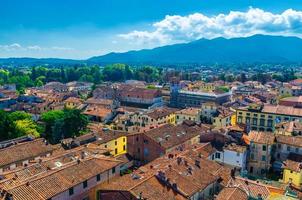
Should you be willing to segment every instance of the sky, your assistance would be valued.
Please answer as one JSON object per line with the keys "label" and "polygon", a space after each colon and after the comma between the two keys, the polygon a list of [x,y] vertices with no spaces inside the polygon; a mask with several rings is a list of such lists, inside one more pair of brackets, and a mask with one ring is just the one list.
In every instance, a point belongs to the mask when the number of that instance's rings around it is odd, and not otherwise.
{"label": "sky", "polygon": [[0,58],[15,57],[24,57],[47,58],[52,57],[61,58],[82,59],[114,52],[123,52],[179,43],[189,42],[203,38],[210,39],[218,37],[232,38],[237,37],[245,37],[256,34],[280,35],[302,37],[302,4],[300,0],[173,0],[0,0]]}

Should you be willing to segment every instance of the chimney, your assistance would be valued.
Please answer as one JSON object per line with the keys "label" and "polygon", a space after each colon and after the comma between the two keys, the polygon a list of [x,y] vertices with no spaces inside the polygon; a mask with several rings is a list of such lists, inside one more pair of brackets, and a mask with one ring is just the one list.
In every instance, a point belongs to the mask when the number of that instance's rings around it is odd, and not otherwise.
{"label": "chimney", "polygon": [[198,168],[202,168],[200,166],[200,160],[195,159],[197,160],[195,160],[195,164]]}
{"label": "chimney", "polygon": [[139,195],[138,199],[141,200],[143,200],[142,196],[142,192],[140,192]]}
{"label": "chimney", "polygon": [[85,159],[85,152],[83,150],[81,153],[81,159]]}
{"label": "chimney", "polygon": [[180,165],[182,161],[182,158],[181,157],[177,157],[177,164]]}

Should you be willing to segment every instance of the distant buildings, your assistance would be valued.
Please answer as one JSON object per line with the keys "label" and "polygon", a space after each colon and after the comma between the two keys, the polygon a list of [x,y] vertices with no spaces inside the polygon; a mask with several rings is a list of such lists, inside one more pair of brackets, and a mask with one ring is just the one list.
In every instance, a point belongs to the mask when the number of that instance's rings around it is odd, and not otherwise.
{"label": "distant buildings", "polygon": [[237,121],[240,124],[245,124],[248,128],[249,130],[270,131],[270,132],[274,131],[276,124],[285,121],[293,121],[297,120],[301,121],[302,119],[302,108],[298,108],[290,106],[276,105],[272,105],[267,104],[263,105],[251,105],[247,107],[238,108],[236,111]]}
{"label": "distant buildings", "polygon": [[227,88],[224,88],[220,86],[219,87],[215,85],[196,82],[195,85],[182,88],[176,85],[172,86],[171,91],[171,106],[182,108],[191,107],[200,107],[203,103],[208,102],[214,102],[218,104],[222,104],[229,101],[231,97],[232,93],[232,91]]}

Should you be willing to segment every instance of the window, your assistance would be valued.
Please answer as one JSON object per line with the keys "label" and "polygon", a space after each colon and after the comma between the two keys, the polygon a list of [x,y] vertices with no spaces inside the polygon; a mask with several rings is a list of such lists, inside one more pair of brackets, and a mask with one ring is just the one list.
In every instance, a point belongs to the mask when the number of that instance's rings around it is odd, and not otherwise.
{"label": "window", "polygon": [[126,149],[126,146],[124,144],[123,146],[123,151],[127,150]]}
{"label": "window", "polygon": [[250,122],[250,118],[248,117],[246,117],[246,124],[249,124]]}
{"label": "window", "polygon": [[240,115],[238,118],[238,123],[242,123],[242,117]]}
{"label": "window", "polygon": [[266,161],[266,156],[262,156],[262,161]]}
{"label": "window", "polygon": [[115,141],[115,145],[117,145],[117,141]]}
{"label": "window", "polygon": [[137,152],[140,153],[140,148],[139,149],[138,147]]}
{"label": "window", "polygon": [[215,155],[216,158],[220,159],[220,153],[216,152]]}
{"label": "window", "polygon": [[96,180],[99,181],[101,180],[101,175],[99,173],[96,177]]}
{"label": "window", "polygon": [[74,188],[72,187],[73,188],[69,188],[69,194],[70,196],[74,194]]}
{"label": "window", "polygon": [[114,166],[112,169],[112,174],[116,174],[115,173],[116,170]]}
{"label": "window", "polygon": [[263,151],[266,151],[266,145],[263,145],[262,148]]}
{"label": "window", "polygon": [[289,146],[287,146],[287,151],[290,151],[291,149],[291,147]]}
{"label": "window", "polygon": [[140,138],[136,137],[136,141],[139,141],[139,139]]}
{"label": "window", "polygon": [[213,153],[212,158],[213,161],[215,159],[215,155]]}
{"label": "window", "polygon": [[255,125],[257,125],[257,118],[253,118],[252,124]]}
{"label": "window", "polygon": [[119,153],[118,152],[118,149],[116,147],[115,149],[115,154]]}
{"label": "window", "polygon": [[296,148],[295,151],[297,154],[299,152],[299,148]]}
{"label": "window", "polygon": [[260,126],[265,126],[265,119],[260,119]]}
{"label": "window", "polygon": [[83,188],[87,188],[88,184],[87,180],[86,179],[83,183]]}
{"label": "window", "polygon": [[254,160],[254,154],[251,154],[251,160]]}
{"label": "window", "polygon": [[237,152],[237,156],[240,156],[240,154],[241,153]]}
{"label": "window", "polygon": [[278,149],[281,149],[282,145],[281,147],[281,144],[278,144]]}
{"label": "window", "polygon": [[123,138],[123,142],[125,142],[125,140],[127,139]]}
{"label": "window", "polygon": [[267,119],[267,125],[268,127],[272,127],[273,126],[273,122],[270,118],[268,121]]}

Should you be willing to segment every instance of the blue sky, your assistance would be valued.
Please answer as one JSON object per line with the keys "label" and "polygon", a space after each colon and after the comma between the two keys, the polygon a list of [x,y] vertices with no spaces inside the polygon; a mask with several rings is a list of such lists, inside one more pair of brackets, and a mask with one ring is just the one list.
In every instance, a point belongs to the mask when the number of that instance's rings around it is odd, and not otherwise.
{"label": "blue sky", "polygon": [[201,38],[227,37],[226,38],[249,36],[253,34],[292,35],[302,37],[302,5],[301,0],[257,0],[253,1],[243,0],[105,0],[0,0],[0,57],[55,57],[81,59],[114,51],[121,52],[136,49],[151,48],[164,45],[191,41]]}

